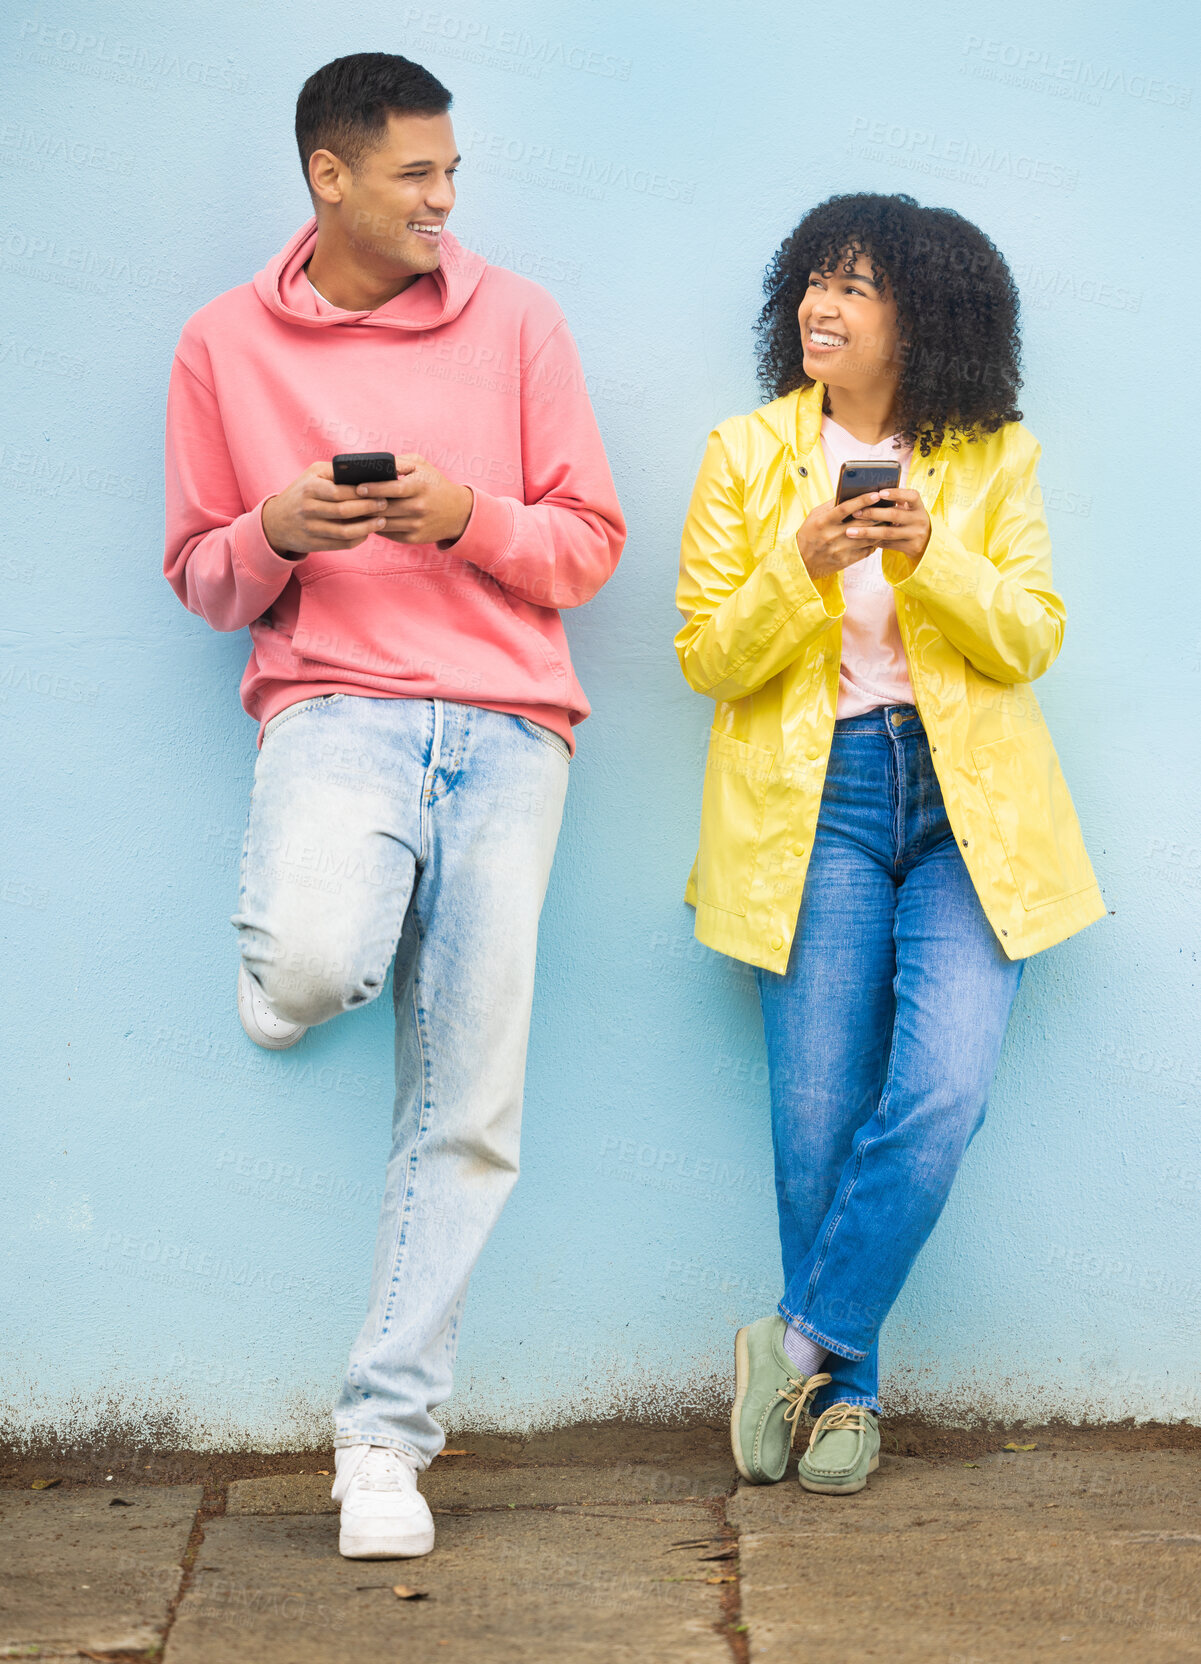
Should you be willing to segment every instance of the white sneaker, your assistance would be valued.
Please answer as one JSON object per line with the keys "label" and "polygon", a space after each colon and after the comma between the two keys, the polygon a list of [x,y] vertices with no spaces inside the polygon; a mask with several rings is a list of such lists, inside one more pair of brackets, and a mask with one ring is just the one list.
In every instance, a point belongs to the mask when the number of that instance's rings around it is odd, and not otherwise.
{"label": "white sneaker", "polygon": [[285,1049],[296,1043],[307,1030],[308,1025],[287,1021],[275,1013],[246,969],[244,964],[239,964],[237,995],[238,1014],[245,1033],[258,1045],[267,1049]]}
{"label": "white sneaker", "polygon": [[434,1526],[429,1507],[416,1485],[417,1465],[398,1449],[362,1444],[335,1449],[336,1476],[330,1496],[341,1505],[339,1549],[344,1558],[375,1559],[414,1557],[430,1553],[434,1545]]}

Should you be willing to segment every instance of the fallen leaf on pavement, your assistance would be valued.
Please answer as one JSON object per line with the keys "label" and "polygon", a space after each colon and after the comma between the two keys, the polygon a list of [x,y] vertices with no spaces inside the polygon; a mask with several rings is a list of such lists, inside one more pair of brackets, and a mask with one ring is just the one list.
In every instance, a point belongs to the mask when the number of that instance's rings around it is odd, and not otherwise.
{"label": "fallen leaf on pavement", "polygon": [[403,1584],[392,1586],[393,1594],[403,1600],[420,1600],[428,1598],[428,1592],[416,1590]]}
{"label": "fallen leaf on pavement", "polygon": [[62,1482],[61,1478],[39,1479],[31,1481],[31,1489],[38,1490],[46,1490],[60,1485]]}
{"label": "fallen leaf on pavement", "polygon": [[702,1562],[709,1562],[730,1560],[737,1556],[738,1551],[736,1546],[730,1546],[715,1552],[701,1555],[697,1558]]}
{"label": "fallen leaf on pavement", "polygon": [[331,1476],[329,1470],[317,1470],[317,1476],[326,1477]]}
{"label": "fallen leaf on pavement", "polygon": [[963,1464],[966,1468],[978,1468],[980,1464],[966,1460]]}
{"label": "fallen leaf on pavement", "polygon": [[126,1507],[133,1506],[133,1503],[118,1497],[114,1497],[110,1500],[109,1507]]}
{"label": "fallen leaf on pavement", "polygon": [[440,1453],[441,1456],[471,1456],[476,1454],[474,1451],[465,1449],[443,1449]]}
{"label": "fallen leaf on pavement", "polygon": [[1024,1443],[1009,1442],[1002,1447],[1005,1451],[1020,1452],[1034,1451],[1037,1447],[1036,1443]]}

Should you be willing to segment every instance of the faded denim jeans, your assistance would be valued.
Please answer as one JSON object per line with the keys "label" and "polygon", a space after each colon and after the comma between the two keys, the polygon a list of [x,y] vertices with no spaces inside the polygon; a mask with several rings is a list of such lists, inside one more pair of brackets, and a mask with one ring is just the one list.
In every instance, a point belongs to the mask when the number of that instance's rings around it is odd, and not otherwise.
{"label": "faded denim jeans", "polygon": [[393,1125],[366,1320],[353,1346],[335,1413],[335,1445],[373,1443],[399,1448],[427,1467],[445,1441],[430,1412],[450,1396],[460,1317],[470,1273],[517,1177],[521,1109],[539,918],[557,840],[569,771],[568,745],[548,729],[518,717],[442,700],[368,697],[335,693],[297,702],[268,722],[258,755],[243,853],[237,926],[243,963],[275,1010],[286,1019],[317,1025],[379,996],[393,959],[396,1086]]}
{"label": "faded denim jeans", "polygon": [[877,1335],[944,1206],[963,1155],[982,1122],[1011,1008],[1026,962],[1007,958],[980,904],[948,822],[925,731],[914,705],[894,705],[836,722],[796,935],[785,973],[757,972],[768,1054],[779,1222],[785,1289],[779,1313],[832,1354],[822,1366],[833,1378],[814,1398],[813,1415],[839,1400],[877,1410]]}

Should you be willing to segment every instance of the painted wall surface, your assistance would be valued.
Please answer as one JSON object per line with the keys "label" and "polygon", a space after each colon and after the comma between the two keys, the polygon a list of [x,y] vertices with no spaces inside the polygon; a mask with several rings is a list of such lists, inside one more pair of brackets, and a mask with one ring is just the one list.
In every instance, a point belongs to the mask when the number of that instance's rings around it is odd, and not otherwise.
{"label": "painted wall surface", "polygon": [[248,637],[218,635],[180,606],[161,576],[163,411],[172,350],[186,316],[260,268],[310,214],[291,133],[296,93],[315,67],[350,50],[394,50],[422,60],[451,87],[464,162],[452,227],[470,246],[545,283],[564,308],[581,350],[631,531],[618,575],[567,627],[595,713],[583,729],[543,928],[521,1181],[472,1283],[451,1422],[513,1427],[723,1402],[735,1325],[771,1309],[779,1292],[763,1047],[751,974],[695,944],[682,893],[697,828],[709,705],[684,685],[671,648],[679,526],[708,429],[758,403],[750,336],[765,262],[805,208],[836,189],[906,190],[980,222],[1012,262],[1024,296],[1027,422],[1037,436],[1068,630],[1061,657],[1038,687],[1112,915],[1028,965],[984,1128],[884,1334],[887,1401],[940,1415],[1199,1418],[1201,1225],[1197,949],[1201,910],[1200,625],[1189,475],[1196,469],[1195,216],[1179,188],[1197,154],[1198,74],[1192,8],[1088,2],[828,6],[455,1],[439,6],[218,1],[172,14],[145,4],[29,2],[4,22],[0,359],[6,378],[0,702],[6,772],[0,906],[4,935],[4,1398],[14,1428],[109,1429],[150,1419],[164,1441],[285,1443],[318,1437],[363,1305],[390,1119],[391,1007],[387,996],[273,1057],[252,1047],[235,1019],[233,905],[256,733],[237,700]]}

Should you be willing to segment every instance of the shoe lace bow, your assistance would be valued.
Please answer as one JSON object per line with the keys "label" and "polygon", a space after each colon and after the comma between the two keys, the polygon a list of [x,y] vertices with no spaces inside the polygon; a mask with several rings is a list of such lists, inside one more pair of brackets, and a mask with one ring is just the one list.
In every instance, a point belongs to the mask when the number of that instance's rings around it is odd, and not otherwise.
{"label": "shoe lace bow", "polygon": [[866,1406],[837,1403],[827,1408],[817,1419],[810,1434],[808,1449],[812,1450],[824,1433],[839,1430],[850,1430],[861,1434],[867,1431]]}
{"label": "shoe lace bow", "polygon": [[778,1395],[786,1401],[785,1420],[790,1426],[790,1449],[795,1440],[800,1417],[819,1388],[832,1380],[829,1374],[819,1373],[806,1377],[790,1378],[788,1388],[777,1388]]}

